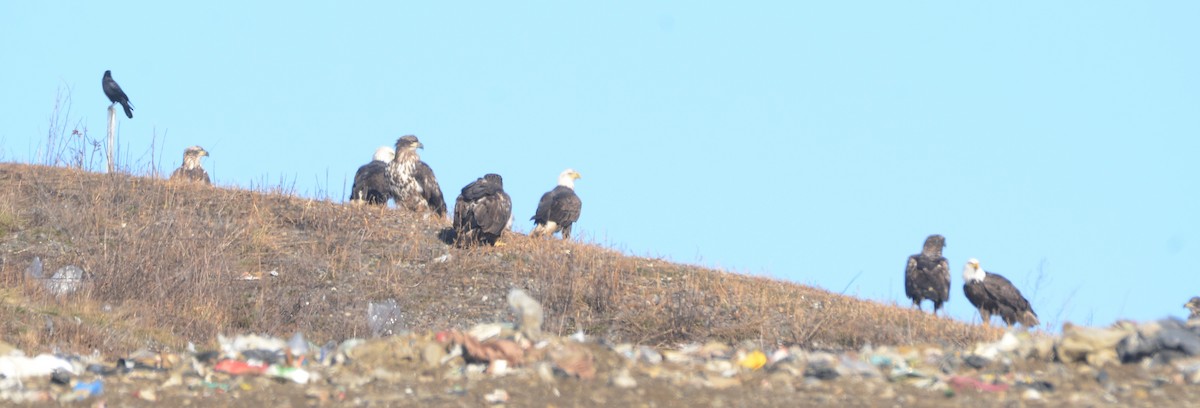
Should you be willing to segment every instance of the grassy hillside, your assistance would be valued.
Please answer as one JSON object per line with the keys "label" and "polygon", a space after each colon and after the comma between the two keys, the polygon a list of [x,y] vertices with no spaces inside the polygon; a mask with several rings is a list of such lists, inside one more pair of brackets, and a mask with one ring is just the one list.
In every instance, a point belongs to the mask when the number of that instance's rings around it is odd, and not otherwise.
{"label": "grassy hillside", "polygon": [[[95,349],[107,352],[143,347],[181,347],[188,342],[210,345],[217,334],[254,332],[286,335],[299,330],[317,342],[367,336],[367,303],[394,298],[402,311],[401,325],[412,330],[440,329],[508,318],[503,296],[513,287],[522,287],[546,307],[547,331],[565,334],[580,330],[614,340],[654,344],[708,340],[796,344],[819,348],[855,347],[864,344],[942,343],[953,346],[998,337],[999,330],[980,328],[898,307],[862,300],[796,284],[624,255],[593,244],[532,239],[509,233],[504,247],[456,250],[438,239],[448,222],[392,209],[339,204],[279,194],[171,183],[154,178],[90,173],[72,169],[0,163],[0,322],[4,341],[28,350],[54,347],[85,352]],[[89,273],[90,281],[80,293],[55,298],[24,273],[36,255],[43,260],[48,275],[61,266],[78,265]]]}

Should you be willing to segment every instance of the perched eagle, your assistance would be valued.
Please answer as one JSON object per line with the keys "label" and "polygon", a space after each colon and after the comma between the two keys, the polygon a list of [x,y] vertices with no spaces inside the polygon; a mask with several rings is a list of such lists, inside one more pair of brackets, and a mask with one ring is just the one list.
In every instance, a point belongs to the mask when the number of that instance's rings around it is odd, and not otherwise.
{"label": "perched eagle", "polygon": [[1188,320],[1195,320],[1200,319],[1200,297],[1193,297],[1183,306],[1190,311],[1190,316],[1189,314]]}
{"label": "perched eagle", "polygon": [[558,185],[553,189],[542,196],[534,216],[530,219],[536,223],[530,235],[535,237],[543,235],[552,235],[561,230],[563,239],[569,239],[573,224],[578,220],[581,210],[581,201],[574,191],[574,180],[581,178],[580,174],[574,170],[569,168],[560,173],[558,180]]}
{"label": "perched eagle", "polygon": [[985,325],[990,325],[991,314],[999,314],[1008,326],[1020,323],[1027,327],[1036,327],[1039,323],[1036,313],[1032,309],[1028,301],[1014,285],[1006,278],[997,274],[986,272],[981,268],[977,259],[970,259],[965,266],[963,272],[964,284],[963,288],[967,298],[979,311]]}
{"label": "perched eagle", "polygon": [[938,311],[949,298],[950,276],[947,259],[942,256],[942,250],[945,245],[945,238],[941,235],[934,234],[927,237],[921,253],[912,255],[908,258],[905,274],[905,288],[907,297],[913,301],[914,306],[921,310],[921,303],[925,300],[931,300],[934,305],[933,313],[936,315]]}
{"label": "perched eagle", "polygon": [[201,158],[210,155],[207,151],[199,146],[192,146],[185,149],[184,153],[183,164],[171,174],[170,180],[180,180],[200,182],[207,184],[211,184],[208,174],[201,166]]}
{"label": "perched eagle", "polygon": [[478,244],[495,245],[504,230],[511,225],[512,205],[510,196],[503,190],[503,180],[499,174],[488,174],[464,187],[456,200],[453,223],[456,234],[455,243],[459,248]]}
{"label": "perched eagle", "polygon": [[352,187],[351,202],[364,202],[368,204],[386,205],[389,198],[390,188],[390,179],[388,175],[388,164],[394,160],[395,152],[391,147],[381,146],[376,151],[371,162],[362,166],[357,170]]}
{"label": "perched eagle", "polygon": [[396,201],[397,207],[402,207],[418,212],[425,210],[431,211],[439,217],[446,217],[447,208],[441,191],[433,171],[425,162],[421,161],[416,151],[423,146],[415,135],[407,135],[398,139],[395,145],[395,155],[387,170],[387,174],[390,179],[390,193]]}
{"label": "perched eagle", "polygon": [[102,79],[102,87],[105,94],[113,104],[119,103],[121,104],[125,113],[129,119],[132,119],[132,106],[128,97],[112,77],[110,70],[106,70]]}

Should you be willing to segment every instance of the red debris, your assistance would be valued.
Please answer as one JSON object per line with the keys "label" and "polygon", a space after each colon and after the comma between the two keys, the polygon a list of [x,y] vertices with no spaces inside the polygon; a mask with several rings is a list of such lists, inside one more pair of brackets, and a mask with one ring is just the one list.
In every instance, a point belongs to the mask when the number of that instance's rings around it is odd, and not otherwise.
{"label": "red debris", "polygon": [[218,362],[214,367],[215,371],[226,373],[233,375],[245,375],[249,374],[256,375],[261,375],[267,370],[268,366],[264,364],[250,364],[246,362],[236,360],[226,359]]}
{"label": "red debris", "polygon": [[947,383],[954,389],[960,392],[967,389],[972,389],[977,391],[992,392],[1003,392],[1009,390],[1009,385],[1004,383],[994,384],[987,383],[977,379],[969,377],[955,376],[947,380]]}

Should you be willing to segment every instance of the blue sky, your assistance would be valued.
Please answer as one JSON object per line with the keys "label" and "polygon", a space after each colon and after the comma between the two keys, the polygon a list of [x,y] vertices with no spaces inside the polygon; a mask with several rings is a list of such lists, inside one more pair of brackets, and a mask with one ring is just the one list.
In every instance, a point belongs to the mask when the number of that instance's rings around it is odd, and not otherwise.
{"label": "blue sky", "polygon": [[7,161],[35,161],[59,88],[71,93],[70,119],[102,138],[107,104],[99,79],[109,68],[135,105],[134,120],[120,119],[120,142],[129,160],[146,166],[152,138],[165,156],[157,167],[166,172],[178,165],[183,147],[198,143],[213,154],[205,163],[218,185],[244,187],[286,183],[305,196],[345,198],[355,169],[402,134],[417,134],[426,147],[423,153],[451,200],[462,186],[487,172],[501,173],[515,202],[516,229],[526,231],[537,200],[566,166],[583,173],[576,186],[585,206],[576,230],[587,239],[636,254],[785,279],[904,306],[902,267],[930,232],[946,235],[954,289],[947,309],[957,320],[979,320],[960,290],[962,265],[972,257],[1019,284],[1045,323],[1107,324],[1118,318],[1147,319],[1184,314],[1181,304],[1200,291],[1200,220],[1200,64],[1197,2],[1028,1],[976,4],[947,1],[891,2],[761,2],[701,6],[691,2],[605,2],[601,4],[510,2],[322,4],[224,2],[127,4],[47,1],[0,4],[0,53],[6,62],[0,158]]}

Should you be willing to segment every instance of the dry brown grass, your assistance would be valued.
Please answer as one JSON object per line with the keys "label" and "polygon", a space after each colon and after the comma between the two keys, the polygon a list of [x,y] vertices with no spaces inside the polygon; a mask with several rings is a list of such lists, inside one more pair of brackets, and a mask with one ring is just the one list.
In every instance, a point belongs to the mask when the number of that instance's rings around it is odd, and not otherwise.
{"label": "dry brown grass", "polygon": [[[402,311],[402,326],[415,330],[459,327],[506,318],[504,296],[511,287],[522,287],[546,306],[547,330],[565,335],[578,330],[616,340],[653,344],[709,340],[796,344],[820,348],[856,347],[865,344],[936,343],[958,345],[998,337],[999,331],[932,317],[910,309],[861,300],[797,284],[627,256],[596,245],[505,235],[502,248],[453,249],[438,238],[448,223],[395,210],[304,199],[279,193],[217,188],[124,175],[105,175],[64,168],[0,163],[0,253],[2,257],[0,314],[5,341],[26,349],[57,347],[79,351],[119,352],[139,347],[178,348],[190,341],[209,346],[217,333],[263,332],[282,336],[298,330],[319,341],[367,336],[366,311],[368,302],[394,298]],[[47,275],[63,265],[81,265],[93,278],[79,294],[55,299],[23,273],[35,256],[42,257]],[[247,273],[261,280],[241,280]]]}

